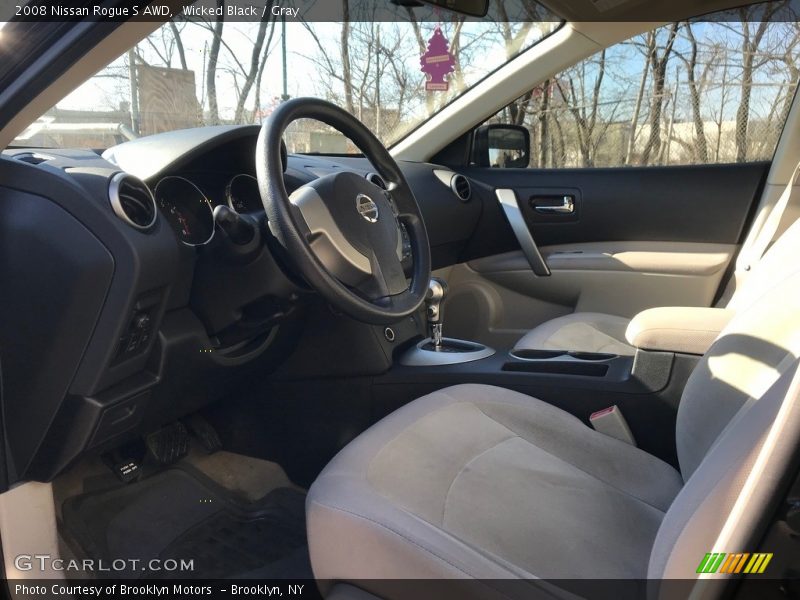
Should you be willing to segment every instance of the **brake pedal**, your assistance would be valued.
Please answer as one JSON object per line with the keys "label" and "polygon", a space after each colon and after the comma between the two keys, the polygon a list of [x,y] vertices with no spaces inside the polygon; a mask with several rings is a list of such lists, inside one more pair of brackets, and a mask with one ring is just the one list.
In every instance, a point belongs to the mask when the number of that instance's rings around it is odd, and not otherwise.
{"label": "brake pedal", "polygon": [[168,425],[157,431],[148,435],[145,439],[145,443],[149,454],[160,464],[165,466],[173,464],[184,457],[188,454],[190,437],[186,426],[179,422]]}
{"label": "brake pedal", "polygon": [[222,449],[222,442],[217,432],[214,428],[206,419],[199,415],[194,415],[185,420],[189,429],[196,437],[206,451],[211,454],[216,452]]}

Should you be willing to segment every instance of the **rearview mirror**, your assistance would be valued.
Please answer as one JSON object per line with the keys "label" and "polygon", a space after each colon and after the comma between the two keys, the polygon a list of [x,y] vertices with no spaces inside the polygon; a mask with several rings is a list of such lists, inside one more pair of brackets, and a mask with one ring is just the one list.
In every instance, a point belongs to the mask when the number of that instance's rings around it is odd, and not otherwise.
{"label": "rearview mirror", "polygon": [[489,5],[489,0],[422,0],[423,2],[445,9],[475,17],[484,17],[488,13]]}
{"label": "rearview mirror", "polygon": [[530,161],[530,132],[523,126],[495,124],[479,126],[474,133],[472,149],[472,164],[481,167],[504,168],[528,168]]}

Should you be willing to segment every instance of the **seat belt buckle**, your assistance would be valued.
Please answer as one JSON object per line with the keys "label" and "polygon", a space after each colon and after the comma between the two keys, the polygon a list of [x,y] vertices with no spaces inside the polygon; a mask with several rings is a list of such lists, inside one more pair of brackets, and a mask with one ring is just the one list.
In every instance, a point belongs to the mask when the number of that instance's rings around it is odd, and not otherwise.
{"label": "seat belt buckle", "polygon": [[620,409],[615,405],[608,408],[592,413],[589,418],[590,423],[595,430],[601,433],[617,439],[636,447],[636,443],[632,433]]}

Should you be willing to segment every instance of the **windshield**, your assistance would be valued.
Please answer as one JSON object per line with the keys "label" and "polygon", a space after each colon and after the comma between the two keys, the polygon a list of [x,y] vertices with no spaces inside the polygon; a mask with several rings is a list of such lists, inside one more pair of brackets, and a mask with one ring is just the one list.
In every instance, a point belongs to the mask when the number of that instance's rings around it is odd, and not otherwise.
{"label": "windshield", "polygon": [[[314,96],[329,99],[361,119],[387,147],[488,75],[556,29],[560,22],[543,7],[528,0],[493,0],[488,16],[477,20],[427,6],[403,7],[385,0],[327,0],[323,12],[315,1],[293,3],[297,12],[281,15],[272,1],[253,12],[264,17],[226,16],[222,20],[205,10],[188,8],[111,63],[35,121],[15,141],[16,146],[105,148],[129,139],[172,130],[222,124],[260,124],[280,102],[291,97]],[[350,142],[321,123],[297,121],[284,136],[290,152],[319,153],[351,153],[356,151]],[[194,7],[215,7],[205,2]]]}

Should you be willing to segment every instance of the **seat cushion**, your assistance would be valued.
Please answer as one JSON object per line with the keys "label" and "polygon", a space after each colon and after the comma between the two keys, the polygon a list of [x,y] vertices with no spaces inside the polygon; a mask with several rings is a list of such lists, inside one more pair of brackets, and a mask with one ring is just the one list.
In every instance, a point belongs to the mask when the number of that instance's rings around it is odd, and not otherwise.
{"label": "seat cushion", "polygon": [[505,389],[480,385],[461,385],[438,391],[397,410],[353,441],[328,465],[311,488],[306,507],[311,558],[316,578],[346,580],[405,578],[473,577],[486,580],[514,577],[559,579],[582,578],[645,578],[651,548],[662,517],[683,484],[679,473],[667,464],[637,448],[592,430],[572,415],[536,399]]}
{"label": "seat cushion", "polygon": [[515,349],[535,349],[611,353],[621,355],[635,355],[635,348],[626,342],[626,331],[631,319],[600,313],[578,312],[550,320],[533,329],[517,342]]}

